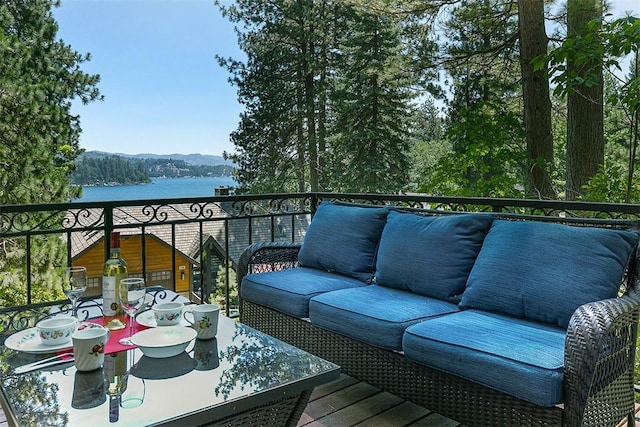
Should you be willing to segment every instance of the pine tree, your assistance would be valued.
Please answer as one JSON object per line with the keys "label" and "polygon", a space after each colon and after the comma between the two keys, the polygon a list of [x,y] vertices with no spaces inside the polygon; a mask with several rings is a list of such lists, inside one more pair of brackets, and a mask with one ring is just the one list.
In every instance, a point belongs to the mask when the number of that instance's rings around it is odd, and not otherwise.
{"label": "pine tree", "polygon": [[[73,193],[69,186],[69,175],[73,168],[73,161],[81,151],[79,144],[80,125],[79,118],[71,113],[71,101],[76,98],[84,102],[98,99],[100,95],[96,86],[100,77],[82,72],[80,66],[88,57],[79,54],[57,37],[57,25],[50,10],[60,2],[45,0],[10,0],[0,3],[0,204],[41,203],[66,201]],[[38,236],[31,240],[32,281],[33,302],[44,301],[64,296],[56,285],[60,283],[59,272],[52,267],[65,265],[65,253],[58,236]],[[17,239],[0,239],[0,306],[15,305],[26,302],[25,241]],[[37,222],[43,219],[32,215],[30,221]]]}
{"label": "pine tree", "polygon": [[409,147],[408,118],[412,111],[411,101],[415,98],[412,88],[418,80],[409,70],[408,63],[401,49],[401,23],[391,17],[368,12],[364,8],[348,10],[350,21],[349,30],[343,33],[339,41],[340,58],[336,63],[336,76],[331,101],[335,116],[330,139],[332,188],[340,191],[355,192],[372,192],[395,193],[406,188],[409,177]]}

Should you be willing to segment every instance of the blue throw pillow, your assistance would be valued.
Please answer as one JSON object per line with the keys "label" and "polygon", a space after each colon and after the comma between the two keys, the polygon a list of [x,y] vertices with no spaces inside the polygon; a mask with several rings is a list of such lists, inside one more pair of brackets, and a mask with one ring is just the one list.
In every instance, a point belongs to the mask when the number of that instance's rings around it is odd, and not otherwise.
{"label": "blue throw pillow", "polygon": [[321,269],[327,271],[341,273],[369,283],[372,279],[375,265],[375,256],[381,233],[385,224],[389,209],[377,207],[362,207],[334,204],[324,201],[318,208],[306,233],[299,253],[298,260],[301,266]]}
{"label": "blue throw pillow", "polygon": [[624,273],[638,243],[638,234],[612,229],[578,227],[540,222],[495,220],[489,231],[471,273],[460,304],[461,308],[473,308],[504,313],[523,318],[541,321],[566,328],[573,313],[582,304],[617,296]]}
{"label": "blue throw pillow", "polygon": [[376,264],[376,284],[396,288],[447,301],[458,303],[465,287],[468,276],[479,252],[486,234],[493,220],[493,216],[486,214],[461,214],[434,216],[427,216],[391,211],[387,218],[387,223],[382,234]]}

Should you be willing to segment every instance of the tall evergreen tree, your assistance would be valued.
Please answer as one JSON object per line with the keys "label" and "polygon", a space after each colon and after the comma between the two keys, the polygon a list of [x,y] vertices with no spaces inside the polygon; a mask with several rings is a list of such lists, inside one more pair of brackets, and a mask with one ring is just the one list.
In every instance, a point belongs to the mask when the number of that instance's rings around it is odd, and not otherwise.
{"label": "tall evergreen tree", "polygon": [[[73,168],[73,161],[81,150],[78,143],[80,131],[79,118],[71,113],[71,101],[76,98],[87,102],[100,98],[97,87],[98,76],[85,74],[79,67],[89,57],[79,54],[57,37],[57,25],[51,11],[60,2],[48,0],[7,0],[0,3],[0,204],[60,202],[70,198],[69,175]],[[42,236],[31,239],[31,277],[27,278],[24,259],[26,242],[15,239],[0,239],[0,306],[28,303],[25,291],[27,282],[33,283],[33,301],[44,301],[63,296],[59,288],[53,286],[60,283],[60,272],[52,268],[66,264],[65,253],[57,236]],[[42,220],[31,215],[30,220],[36,222]]]}
{"label": "tall evergreen tree", "polygon": [[98,76],[85,74],[78,66],[89,58],[74,51],[61,40],[55,39],[58,28],[50,10],[60,2],[48,0],[10,0],[0,3],[0,160],[0,202],[5,203],[42,203],[66,200],[70,196],[68,184],[69,174],[73,168],[73,161],[81,151],[79,144],[80,125],[79,118],[71,113],[71,100],[78,97],[83,103],[99,98],[97,87]]}
{"label": "tall evergreen tree", "polygon": [[242,29],[237,31],[239,43],[247,58],[245,62],[227,58],[219,58],[220,64],[228,69],[232,76],[230,81],[237,86],[240,101],[245,107],[238,129],[231,134],[238,153],[229,156],[238,166],[238,181],[243,189],[258,192],[318,190],[320,183],[319,172],[323,143],[319,120],[322,110],[324,90],[321,83],[326,61],[322,58],[328,51],[325,41],[331,34],[331,2],[327,0],[317,1],[302,0],[292,1],[279,0],[271,1],[237,1],[234,6],[225,6],[217,2],[224,15],[233,22],[242,24]]}
{"label": "tall evergreen tree", "polygon": [[332,188],[341,191],[380,192],[393,193],[404,189],[408,182],[409,164],[408,158],[409,144],[408,121],[412,108],[410,102],[416,95],[410,90],[416,83],[401,49],[401,25],[396,19],[371,13],[361,9],[348,10],[350,21],[349,29],[341,35],[339,47],[340,57],[336,64],[335,88],[331,97],[335,120],[332,127],[331,148],[331,166]]}

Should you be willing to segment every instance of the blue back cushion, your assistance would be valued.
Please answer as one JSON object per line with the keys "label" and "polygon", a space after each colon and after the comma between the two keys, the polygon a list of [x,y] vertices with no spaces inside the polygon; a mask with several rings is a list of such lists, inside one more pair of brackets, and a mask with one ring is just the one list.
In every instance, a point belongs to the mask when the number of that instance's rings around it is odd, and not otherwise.
{"label": "blue back cushion", "polygon": [[465,286],[469,274],[492,222],[493,216],[486,214],[462,214],[435,216],[427,216],[391,211],[387,218],[387,223],[381,237],[376,266],[376,283],[380,285],[410,291],[417,294],[452,302],[458,303]]}
{"label": "blue back cushion", "polygon": [[301,266],[321,269],[327,271],[341,273],[369,283],[372,279],[375,265],[375,256],[380,237],[384,226],[389,209],[377,207],[360,207],[334,204],[324,201],[318,208],[308,229],[298,256],[298,260]]}
{"label": "blue back cushion", "polygon": [[473,308],[498,312],[557,325],[566,328],[574,311],[582,304],[617,296],[625,270],[638,242],[638,234],[610,229],[580,227],[529,221],[524,222],[496,220],[488,233],[471,273],[460,304],[460,308]]}

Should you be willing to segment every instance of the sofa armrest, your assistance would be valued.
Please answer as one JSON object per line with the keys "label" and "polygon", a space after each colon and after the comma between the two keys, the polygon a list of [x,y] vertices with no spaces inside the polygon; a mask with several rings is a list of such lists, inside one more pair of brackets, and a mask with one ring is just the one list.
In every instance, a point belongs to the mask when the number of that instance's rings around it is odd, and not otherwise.
{"label": "sofa armrest", "polygon": [[249,274],[264,271],[275,271],[298,266],[298,253],[302,243],[288,242],[262,242],[253,244],[246,248],[241,255],[239,259],[237,274],[238,285],[240,285],[243,277]]}
{"label": "sofa armrest", "polygon": [[633,381],[634,364],[640,296],[632,289],[629,293],[621,297],[586,304],[578,308],[570,320],[565,341],[564,374],[564,382],[566,425],[609,425],[612,418],[618,420],[614,424],[632,411],[634,402]]}

